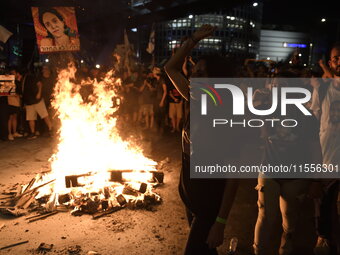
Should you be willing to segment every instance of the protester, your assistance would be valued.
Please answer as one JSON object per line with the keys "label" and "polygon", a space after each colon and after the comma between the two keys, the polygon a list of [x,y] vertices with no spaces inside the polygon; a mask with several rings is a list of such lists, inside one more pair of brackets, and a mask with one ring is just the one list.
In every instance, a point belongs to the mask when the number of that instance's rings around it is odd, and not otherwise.
{"label": "protester", "polygon": [[154,96],[156,89],[153,87],[154,81],[152,74],[144,80],[143,84],[139,89],[140,94],[141,92],[141,100],[140,115],[140,119],[143,115],[145,119],[145,129],[152,129],[154,125],[154,104],[153,106],[154,100]]}
{"label": "protester", "polygon": [[44,65],[41,70],[42,75],[40,77],[38,82],[41,82],[42,84],[42,97],[45,103],[47,109],[49,109],[51,105],[52,98],[54,86],[56,82],[55,78],[53,75],[51,70],[49,66],[45,65]]}
{"label": "protester", "polygon": [[[301,199],[306,196],[308,191],[312,184],[308,179],[293,179],[273,178],[275,174],[267,173],[260,173],[256,189],[258,192],[258,216],[255,228],[254,241],[254,253],[257,255],[265,255],[276,254],[272,247],[272,236],[275,231],[274,225],[281,216],[283,230],[279,252],[280,255],[290,255],[294,250],[293,241],[296,230],[299,214],[301,210]],[[266,165],[270,164],[271,166],[309,164],[313,163],[320,164],[322,160],[321,151],[318,135],[318,125],[315,116],[305,116],[298,108],[288,108],[286,117],[297,120],[299,125],[293,128],[277,126],[264,126],[262,134],[265,141],[265,145],[264,156],[261,164]],[[261,107],[268,109],[271,104],[270,93],[259,90],[254,93],[253,101],[262,101]],[[281,81],[285,78],[289,78],[294,77],[294,73],[289,72],[277,74],[281,79],[277,79],[275,87],[286,86],[290,86],[289,82]],[[266,118],[278,118],[280,109],[271,116],[266,116]]]}
{"label": "protester", "polygon": [[[190,179],[190,155],[189,114],[184,114],[185,118],[182,139],[183,144],[182,151],[182,167],[180,179],[179,189],[181,197],[187,209],[188,220],[191,227],[184,254],[188,255],[205,254],[217,254],[216,248],[222,244],[223,240],[225,224],[233,202],[238,184],[237,181],[230,179],[226,180],[222,179]],[[182,72],[184,60],[199,41],[213,34],[215,28],[209,25],[203,25],[190,37],[169,61],[165,67],[167,73],[173,84],[184,99],[186,104],[185,109],[188,110],[188,104],[190,99],[189,90],[189,82]],[[227,69],[227,66],[220,65],[216,65],[212,62],[201,60],[195,65],[192,76],[210,77],[214,77],[221,68]],[[228,69],[222,74],[218,77],[228,77]]]}
{"label": "protester", "polygon": [[14,140],[14,138],[22,137],[23,135],[18,133],[17,130],[18,118],[20,114],[22,90],[22,81],[23,77],[21,73],[17,70],[13,69],[9,72],[13,75],[15,75],[15,82],[16,86],[15,95],[8,96],[8,108],[9,112],[8,129],[8,139],[10,140]]}
{"label": "protester", "polygon": [[120,111],[124,117],[125,121],[128,123],[136,123],[137,121],[138,112],[139,108],[138,99],[140,83],[139,79],[138,72],[132,72],[129,68],[128,71],[124,73],[124,76],[122,82],[122,92],[121,90],[123,100],[120,107]]}
{"label": "protester", "polygon": [[[323,67],[326,77],[334,77],[329,81],[318,83],[315,79],[313,86],[313,98],[312,109],[317,116],[320,116],[320,139],[323,156],[323,163],[330,167],[340,166],[340,84],[339,80],[340,76],[340,43],[337,43],[331,48],[329,64],[329,68]],[[316,210],[317,214],[316,223],[318,238],[315,250],[315,254],[340,254],[340,242],[339,223],[337,213],[337,204],[339,188],[339,179],[320,181],[324,192],[323,196],[316,200]]]}
{"label": "protester", "polygon": [[128,84],[129,90],[129,99],[130,105],[129,109],[130,119],[132,123],[136,124],[138,119],[138,114],[140,106],[139,102],[139,98],[140,94],[139,89],[142,85],[143,81],[142,80],[141,73],[136,70],[135,69],[132,73],[131,78],[131,83]]}
{"label": "protester", "polygon": [[169,98],[168,96],[169,104],[169,118],[171,119],[172,129],[171,131],[172,133],[176,131],[179,132],[180,130],[180,124],[182,117],[182,107],[183,109],[182,102],[182,98],[180,94],[176,88],[172,85],[169,89],[168,87],[169,93]]}
{"label": "protester", "polygon": [[155,93],[154,106],[153,105],[154,111],[154,116],[158,131],[161,133],[165,132],[164,131],[165,122],[166,114],[167,92],[167,88],[165,82],[163,77],[162,79],[162,73],[160,68],[158,67],[154,67],[153,70],[153,76],[155,77],[154,82]]}
{"label": "protester", "polygon": [[27,139],[33,139],[37,138],[36,131],[36,126],[37,114],[43,119],[48,128],[50,135],[52,131],[52,125],[46,108],[45,103],[42,97],[43,84],[41,81],[37,81],[35,78],[30,76],[25,84],[24,91],[24,102],[26,109],[26,120],[29,122],[30,134]]}

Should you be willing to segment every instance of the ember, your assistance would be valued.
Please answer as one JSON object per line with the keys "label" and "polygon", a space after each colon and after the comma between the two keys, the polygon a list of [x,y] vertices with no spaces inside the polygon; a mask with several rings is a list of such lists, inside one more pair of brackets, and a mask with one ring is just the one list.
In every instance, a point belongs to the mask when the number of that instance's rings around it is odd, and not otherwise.
{"label": "ember", "polygon": [[[43,175],[39,175],[34,178],[25,186],[19,186],[18,190],[2,201],[1,208],[2,212],[8,213],[19,216],[35,210],[38,214],[26,219],[31,222],[48,217],[62,211],[71,210],[71,214],[77,216],[84,214],[92,214],[95,219],[126,207],[133,209],[143,208],[151,209],[152,205],[159,204],[162,198],[152,191],[154,187],[164,182],[164,173],[156,170],[156,162],[144,156],[141,149],[131,143],[122,140],[116,127],[117,117],[115,113],[120,105],[112,105],[118,97],[116,93],[120,85],[120,80],[115,78],[113,71],[109,72],[101,83],[96,80],[84,82],[80,84],[73,83],[75,70],[71,64],[68,69],[60,71],[54,93],[54,100],[52,104],[56,111],[61,125],[59,131],[57,152],[50,158],[51,166],[51,171]],[[85,101],[80,93],[82,86],[89,83],[93,84],[93,92]]]}

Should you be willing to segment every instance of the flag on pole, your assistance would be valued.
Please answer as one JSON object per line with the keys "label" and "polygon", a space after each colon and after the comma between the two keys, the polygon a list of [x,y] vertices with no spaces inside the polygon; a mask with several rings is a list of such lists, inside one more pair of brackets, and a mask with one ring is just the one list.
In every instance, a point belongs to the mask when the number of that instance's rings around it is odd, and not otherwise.
{"label": "flag on pole", "polygon": [[148,53],[153,54],[155,46],[155,31],[154,26],[153,24],[149,39],[148,46],[146,50]]}
{"label": "flag on pole", "polygon": [[9,31],[4,27],[0,25],[0,41],[4,43],[6,43],[10,36],[14,34],[13,33]]}

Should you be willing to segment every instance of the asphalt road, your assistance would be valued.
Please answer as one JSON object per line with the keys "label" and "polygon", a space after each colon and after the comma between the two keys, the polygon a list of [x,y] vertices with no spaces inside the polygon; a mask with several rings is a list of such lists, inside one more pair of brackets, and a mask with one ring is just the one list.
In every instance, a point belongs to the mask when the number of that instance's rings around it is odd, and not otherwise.
{"label": "asphalt road", "polygon": [[[4,227],[0,230],[0,247],[14,243],[29,240],[27,244],[0,251],[0,254],[36,254],[35,250],[42,242],[54,245],[52,251],[47,254],[69,254],[68,249],[78,245],[82,248],[79,254],[86,254],[90,251],[95,251],[103,255],[117,254],[121,255],[144,254],[182,254],[189,228],[185,216],[185,211],[178,194],[177,187],[181,163],[180,159],[181,151],[180,134],[167,134],[160,138],[151,133],[146,133],[142,137],[150,157],[159,162],[166,157],[170,157],[170,162],[162,169],[165,173],[165,184],[155,190],[163,197],[163,203],[156,207],[156,211],[134,210],[125,209],[97,220],[92,220],[88,214],[78,217],[72,216],[68,213],[60,213],[44,220],[28,224],[24,217],[17,218],[0,215],[0,226],[4,223]],[[17,183],[25,184],[38,173],[44,172],[50,168],[48,160],[56,146],[55,138],[40,137],[36,140],[18,139],[12,142],[0,142],[0,191],[5,190]],[[226,254],[230,238],[237,237],[239,241],[237,254],[242,255],[252,254],[253,233],[257,215],[257,193],[254,188],[257,184],[255,179],[242,180],[225,230],[225,242],[219,249],[220,254]],[[312,201],[306,199],[301,213],[297,233],[295,254],[304,255],[312,254],[312,250],[315,240],[315,236]],[[243,151],[243,161],[256,162],[260,157],[261,151],[257,145],[252,145]],[[272,234],[272,243],[274,248],[278,246],[280,239],[280,221],[277,222],[277,232]]]}

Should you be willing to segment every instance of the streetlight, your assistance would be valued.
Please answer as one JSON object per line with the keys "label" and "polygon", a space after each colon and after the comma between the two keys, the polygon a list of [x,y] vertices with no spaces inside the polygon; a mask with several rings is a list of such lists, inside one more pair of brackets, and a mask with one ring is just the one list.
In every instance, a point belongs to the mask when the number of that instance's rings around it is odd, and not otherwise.
{"label": "streetlight", "polygon": [[190,14],[189,17],[189,19],[192,19],[193,17],[194,16]]}
{"label": "streetlight", "polygon": [[95,67],[98,69],[100,68],[100,65],[98,64],[97,63]]}
{"label": "streetlight", "polygon": [[48,57],[47,59],[46,57],[45,62],[48,63],[49,61]]}
{"label": "streetlight", "polygon": [[326,20],[327,19],[323,18],[322,17],[321,22],[325,23],[323,22],[326,22]]}
{"label": "streetlight", "polygon": [[253,4],[253,7],[257,7],[258,5],[257,1],[256,3],[255,1]]}

